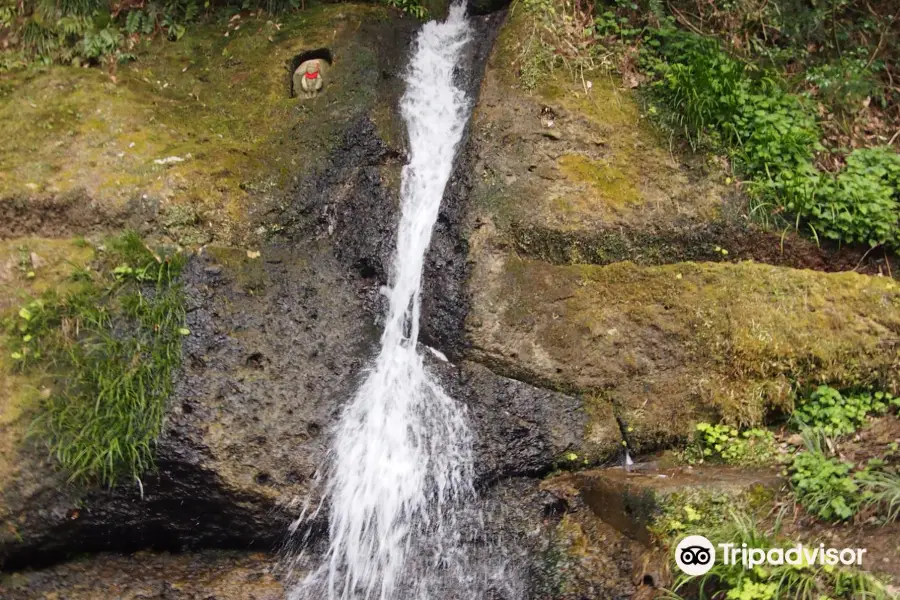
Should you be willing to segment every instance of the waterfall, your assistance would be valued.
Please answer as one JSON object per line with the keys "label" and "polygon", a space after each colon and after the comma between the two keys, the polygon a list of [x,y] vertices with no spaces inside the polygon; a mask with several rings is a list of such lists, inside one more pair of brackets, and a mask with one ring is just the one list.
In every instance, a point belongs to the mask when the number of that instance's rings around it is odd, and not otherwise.
{"label": "waterfall", "polygon": [[386,321],[379,352],[363,384],[343,412],[333,440],[327,473],[325,501],[330,508],[329,546],[320,565],[290,591],[290,599],[375,600],[449,598],[434,591],[447,588],[449,578],[459,582],[469,577],[460,543],[459,514],[474,497],[472,439],[466,420],[466,409],[447,395],[426,369],[418,348],[421,285],[425,256],[470,109],[469,101],[453,81],[454,70],[470,34],[463,4],[453,5],[445,22],[428,22],[420,30],[405,78],[407,88],[401,102],[401,112],[409,134],[410,158],[402,173],[401,211]]}

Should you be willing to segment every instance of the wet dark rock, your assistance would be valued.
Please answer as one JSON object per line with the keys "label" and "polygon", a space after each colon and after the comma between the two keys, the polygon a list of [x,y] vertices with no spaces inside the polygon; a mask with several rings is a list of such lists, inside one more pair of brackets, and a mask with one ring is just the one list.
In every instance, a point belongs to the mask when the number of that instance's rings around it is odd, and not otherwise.
{"label": "wet dark rock", "polygon": [[476,15],[485,15],[503,10],[511,4],[510,0],[469,0],[467,4],[469,14]]}
{"label": "wet dark rock", "polygon": [[550,489],[539,480],[528,478],[512,478],[499,483],[483,495],[484,514],[481,535],[474,545],[475,556],[483,552],[483,561],[497,575],[491,597],[500,600],[575,600],[607,598],[632,598],[640,587],[634,584],[636,574],[648,550],[644,545],[623,535],[593,515],[577,495],[566,490]]}
{"label": "wet dark rock", "polygon": [[[188,326],[192,333],[185,341],[183,366],[158,449],[158,472],[143,479],[140,485],[124,484],[112,490],[84,491],[62,485],[59,476],[37,485],[4,491],[4,504],[18,528],[19,538],[0,547],[9,567],[53,561],[75,552],[106,550],[132,551],[142,548],[181,550],[202,547],[271,549],[279,543],[293,515],[288,505],[315,493],[308,484],[323,461],[326,443],[319,423],[333,423],[341,402],[352,394],[357,375],[371,353],[378,334],[362,306],[357,287],[331,255],[312,246],[305,252],[280,248],[264,249],[264,258],[278,257],[278,261],[249,259],[243,250],[212,249],[190,261],[184,276],[188,301]],[[315,357],[296,358],[314,347]],[[46,476],[47,467],[34,471]]]}
{"label": "wet dark rock", "polygon": [[[475,182],[476,144],[472,137],[471,120],[466,128],[451,178],[446,189],[426,260],[423,284],[422,315],[422,339],[424,343],[437,348],[452,358],[460,358],[465,347],[464,324],[469,304],[465,284],[468,277],[468,246],[465,235],[467,212],[467,200]],[[501,12],[485,16],[472,18],[473,31],[470,43],[471,49],[467,56],[468,64],[461,65],[458,72],[459,84],[471,98],[478,98],[482,76],[505,14]]]}
{"label": "wet dark rock", "polygon": [[[281,218],[285,233],[255,254],[242,249],[211,247],[190,261],[184,273],[189,336],[185,338],[183,364],[158,449],[158,471],[137,484],[127,483],[109,491],[66,488],[46,460],[35,458],[34,481],[21,488],[4,491],[4,506],[19,535],[0,543],[0,555],[8,568],[49,563],[77,553],[106,550],[193,550],[206,547],[271,549],[281,543],[301,501],[316,500],[315,473],[323,466],[330,430],[376,349],[380,332],[377,323],[383,312],[379,287],[387,283],[396,234],[399,172],[403,152],[387,143],[371,118],[359,114],[349,120],[342,139],[325,168],[306,175],[291,192]],[[577,446],[584,419],[580,400],[501,378],[479,365],[437,366],[450,393],[469,405],[477,434],[478,481],[488,485],[511,475],[547,473],[561,453]],[[466,275],[466,246],[460,235],[473,158],[464,151],[458,162],[428,257],[423,324],[428,337],[451,351],[461,339],[467,305],[461,295]],[[462,69],[466,87],[474,93],[499,17],[480,19],[471,64]]]}
{"label": "wet dark rock", "polygon": [[290,195],[291,203],[281,218],[289,224],[288,234],[291,239],[313,238],[327,241],[334,246],[336,256],[345,266],[364,278],[377,280],[378,285],[386,285],[395,242],[396,224],[398,217],[397,190],[382,183],[383,169],[393,166],[399,168],[399,155],[380,138],[373,122],[367,116],[360,116],[349,125],[329,167],[314,176],[304,179]]}
{"label": "wet dark rock", "polygon": [[581,434],[585,429],[587,420],[582,403],[579,399],[559,393],[531,386],[522,382],[496,375],[483,366],[468,362],[457,366],[434,362],[430,368],[439,375],[443,387],[452,397],[468,406],[470,420],[475,434],[476,476],[481,487],[492,485],[499,479],[517,476],[539,476],[545,474],[563,454],[573,451],[581,452],[583,441]]}

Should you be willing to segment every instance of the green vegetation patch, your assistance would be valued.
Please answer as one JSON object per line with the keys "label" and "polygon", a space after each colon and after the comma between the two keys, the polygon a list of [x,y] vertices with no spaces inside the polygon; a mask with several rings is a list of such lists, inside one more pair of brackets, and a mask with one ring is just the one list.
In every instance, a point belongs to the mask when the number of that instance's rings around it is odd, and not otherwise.
{"label": "green vegetation patch", "polygon": [[691,534],[699,530],[713,530],[723,525],[728,519],[729,511],[755,513],[770,506],[775,496],[775,491],[772,486],[757,483],[735,492],[731,492],[699,486],[676,491],[663,498],[648,530],[655,541],[664,545],[670,542],[678,536]]}
{"label": "green vegetation patch", "polygon": [[727,464],[744,465],[771,465],[777,455],[773,432],[761,428],[739,429],[730,425],[701,422],[696,425],[695,445],[688,448],[686,456],[689,462],[701,462],[708,459],[719,460]]}
{"label": "green vegetation patch", "polygon": [[859,509],[863,497],[856,479],[852,474],[852,465],[834,458],[827,457],[823,452],[800,452],[794,458],[790,468],[791,480],[797,500],[810,512],[826,520],[843,520],[852,517]]}
{"label": "green vegetation patch", "polygon": [[748,190],[756,203],[755,212],[795,215],[795,226],[805,225],[813,235],[838,241],[893,246],[900,246],[900,157],[892,149],[884,147],[864,148],[848,154],[845,168],[835,173],[819,170],[814,161],[816,152],[824,150],[813,106],[785,90],[774,74],[755,70],[752,65],[727,54],[716,41],[672,28],[662,28],[655,33],[661,50],[644,58],[654,78],[654,94],[675,113],[673,117],[694,141],[706,137],[716,146],[726,149],[734,160],[738,172],[748,179]]}
{"label": "green vegetation patch", "polygon": [[[70,64],[76,67],[101,64],[112,71],[120,64],[137,59],[135,49],[141,41],[158,37],[173,41],[181,40],[198,21],[215,11],[228,16],[240,13],[278,18],[289,12],[294,13],[306,8],[306,2],[301,0],[219,0],[215,2],[195,0],[149,0],[136,3],[124,3],[107,0],[70,0],[59,2],[48,0],[0,0],[0,37],[4,42],[0,52],[0,73],[40,64]],[[393,7],[418,18],[423,18],[429,13],[422,0],[383,0],[383,4]]]}
{"label": "green vegetation patch", "polygon": [[866,422],[869,416],[885,414],[891,407],[900,408],[900,399],[882,391],[872,392],[853,392],[844,394],[829,386],[821,385],[806,398],[800,400],[793,414],[794,418],[803,426],[819,429],[829,436],[837,436],[851,434]]}
{"label": "green vegetation patch", "polygon": [[[696,3],[617,0],[595,3],[555,3],[544,0],[523,0],[515,4],[512,12],[529,15],[514,22],[507,40],[501,39],[501,54],[520,85],[549,99],[570,100],[573,95],[553,74],[560,71],[586,90],[597,70],[617,68],[629,87],[642,86],[666,110],[661,116],[669,127],[684,133],[694,146],[726,153],[752,201],[750,214],[772,224],[800,229],[819,239],[876,246],[900,247],[900,155],[884,143],[896,141],[896,89],[888,56],[898,50],[892,32],[900,22],[889,8],[851,0],[836,2],[829,12],[814,3],[783,2],[717,2]],[[650,115],[658,114],[655,106],[648,107]],[[813,62],[809,70],[796,67]],[[710,24],[720,30],[704,31]]]}
{"label": "green vegetation patch", "polygon": [[46,443],[51,453],[75,481],[98,481],[111,486],[121,478],[138,479],[153,466],[154,444],[161,430],[166,400],[172,390],[174,373],[180,364],[182,337],[189,333],[184,324],[183,294],[177,279],[184,260],[180,254],[160,255],[148,248],[136,234],[129,233],[109,241],[99,258],[100,270],[86,268],[73,272],[73,287],[62,294],[51,290],[26,303],[4,320],[9,356],[22,373],[39,373],[54,382],[33,423],[33,432]]}
{"label": "green vegetation patch", "polygon": [[836,441],[825,435],[821,429],[807,429],[803,431],[804,447],[791,458],[788,469],[795,498],[810,514],[827,521],[845,521],[864,511],[871,517],[877,518],[886,523],[897,520],[900,515],[900,467],[896,442],[879,458],[870,459],[864,464],[856,465],[841,458]]}

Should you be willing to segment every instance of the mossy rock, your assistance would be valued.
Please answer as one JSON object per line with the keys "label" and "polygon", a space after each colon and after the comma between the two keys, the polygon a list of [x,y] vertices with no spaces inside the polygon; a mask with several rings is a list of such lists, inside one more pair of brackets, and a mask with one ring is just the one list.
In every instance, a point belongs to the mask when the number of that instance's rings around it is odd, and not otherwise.
{"label": "mossy rock", "polygon": [[[191,27],[182,39],[173,43],[159,37],[136,48],[136,61],[119,67],[114,77],[97,69],[55,66],[4,75],[0,93],[0,202],[27,199],[39,203],[79,191],[88,198],[98,221],[116,225],[133,209],[127,204],[137,199],[152,199],[159,205],[161,227],[177,239],[202,244],[212,238],[228,240],[249,234],[251,215],[275,201],[275,197],[297,176],[311,171],[337,145],[343,127],[354,114],[376,108],[381,80],[378,53],[384,50],[374,41],[395,16],[384,7],[370,4],[316,4],[275,20],[261,12],[234,22],[222,16]],[[303,102],[290,98],[286,60],[304,49],[330,47],[334,61],[325,90],[315,100]],[[27,228],[25,224],[6,223],[0,231],[12,236]]]}
{"label": "mossy rock", "polygon": [[474,303],[467,322],[473,357],[511,376],[575,393],[599,394],[614,405],[617,415],[635,430],[632,439],[637,448],[660,447],[687,437],[696,421],[723,419],[732,423],[759,424],[769,411],[790,408],[795,387],[828,382],[839,387],[872,386],[894,391],[900,386],[898,344],[900,325],[900,286],[892,280],[849,273],[829,274],[751,263],[688,263],[643,267],[626,262],[603,266],[577,265],[561,266],[495,253],[478,235],[491,236],[482,230],[470,240],[478,259],[470,284]]}
{"label": "mossy rock", "polygon": [[530,8],[520,4],[513,7],[496,44],[482,88],[481,100],[475,117],[484,170],[472,197],[479,217],[492,219],[504,232],[511,227],[541,228],[565,234],[595,233],[598,229],[649,228],[676,221],[708,222],[717,220],[730,193],[720,169],[689,163],[673,154],[668,143],[642,114],[639,97],[603,68],[570,70],[550,57],[540,58],[543,24]]}

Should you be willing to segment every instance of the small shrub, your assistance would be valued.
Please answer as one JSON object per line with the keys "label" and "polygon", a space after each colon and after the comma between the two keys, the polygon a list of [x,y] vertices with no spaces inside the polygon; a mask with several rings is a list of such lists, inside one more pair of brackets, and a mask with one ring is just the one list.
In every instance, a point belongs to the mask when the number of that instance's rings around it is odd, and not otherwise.
{"label": "small shrub", "polygon": [[884,93],[875,74],[876,63],[868,60],[869,56],[845,56],[841,59],[813,66],[804,72],[804,82],[813,88],[816,98],[835,110],[842,117],[852,117],[854,112],[858,111],[867,100],[881,104],[885,102]]}
{"label": "small shrub", "polygon": [[675,113],[674,121],[695,145],[705,142],[729,152],[737,170],[747,181],[747,187],[757,207],[764,207],[770,212],[793,215],[795,226],[805,226],[817,237],[872,246],[900,246],[900,156],[890,148],[859,149],[848,155],[846,167],[836,174],[819,171],[813,161],[817,152],[824,150],[814,108],[799,95],[788,92],[773,74],[726,53],[715,40],[663,26],[654,35],[659,51],[646,50],[642,63],[654,76],[653,90],[658,99]]}

